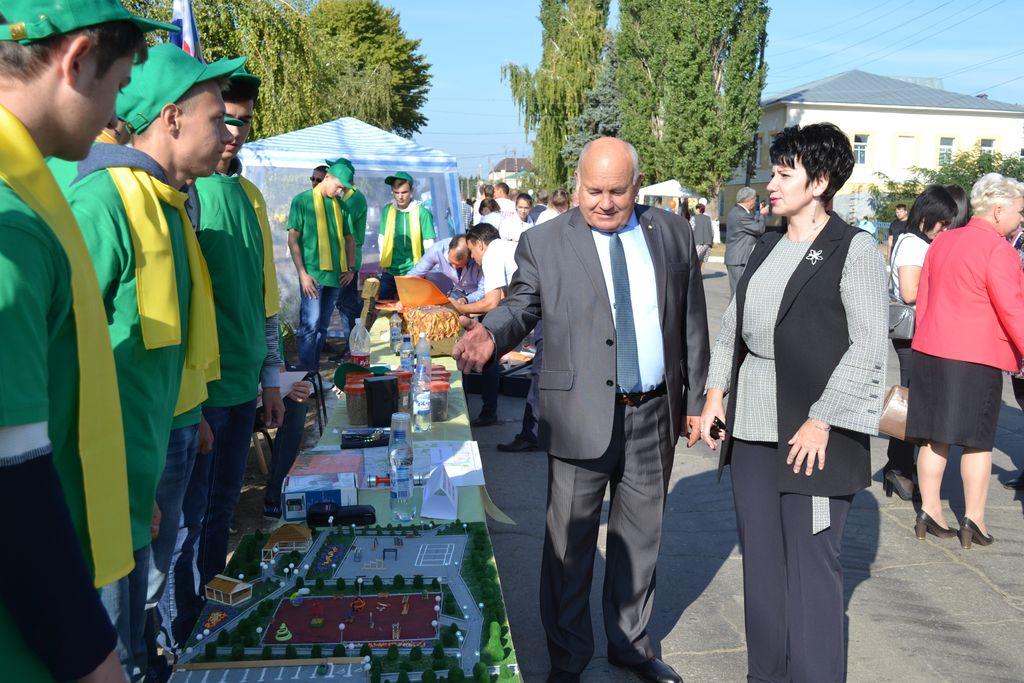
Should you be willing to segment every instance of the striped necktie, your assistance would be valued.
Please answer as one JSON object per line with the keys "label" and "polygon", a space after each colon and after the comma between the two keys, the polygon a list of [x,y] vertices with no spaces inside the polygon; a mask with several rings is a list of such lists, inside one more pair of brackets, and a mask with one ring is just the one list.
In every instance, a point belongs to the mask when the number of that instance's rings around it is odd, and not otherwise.
{"label": "striped necktie", "polygon": [[613,287],[615,299],[616,349],[616,363],[617,383],[621,391],[629,393],[640,391],[640,373],[637,344],[631,300],[629,277],[623,246],[618,233],[612,233],[610,240],[610,259]]}

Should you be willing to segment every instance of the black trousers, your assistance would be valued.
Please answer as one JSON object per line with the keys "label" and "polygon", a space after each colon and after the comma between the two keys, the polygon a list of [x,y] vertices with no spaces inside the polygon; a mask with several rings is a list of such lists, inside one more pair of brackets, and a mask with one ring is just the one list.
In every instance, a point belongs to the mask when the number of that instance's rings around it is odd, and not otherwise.
{"label": "black trousers", "polygon": [[812,535],[812,497],[798,494],[780,494],[777,487],[779,454],[775,444],[734,441],[731,465],[734,499],[743,565],[745,626],[748,655],[748,682],[829,683],[845,681],[845,639],[843,574],[840,562],[841,539],[853,496],[830,497],[830,528]]}
{"label": "black trousers", "polygon": [[600,458],[589,460],[565,460],[550,456],[546,529],[541,572],[540,609],[552,666],[568,672],[581,672],[593,656],[594,646],[590,608],[590,594],[604,493],[609,485],[611,494],[607,528],[606,561],[602,606],[609,656],[620,663],[641,664],[655,655],[646,627],[652,610],[655,587],[655,570],[660,547],[663,512],[672,463],[673,448],[667,399],[663,395],[634,408],[617,404],[610,447]]}
{"label": "black trousers", "polygon": [[[916,446],[912,443],[906,442],[894,437],[889,437],[889,443],[887,452],[888,460],[884,468],[886,472],[892,470],[904,476],[911,478],[916,476],[915,452]],[[912,359],[911,340],[895,340],[891,340],[899,361],[900,373],[900,385],[909,387]]]}

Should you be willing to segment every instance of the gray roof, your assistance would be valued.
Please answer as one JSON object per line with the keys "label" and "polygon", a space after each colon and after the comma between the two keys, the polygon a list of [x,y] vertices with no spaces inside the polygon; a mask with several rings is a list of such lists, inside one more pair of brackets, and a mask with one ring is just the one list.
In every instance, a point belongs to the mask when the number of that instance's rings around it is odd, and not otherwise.
{"label": "gray roof", "polygon": [[810,83],[781,94],[769,96],[762,102],[765,107],[779,103],[832,103],[953,109],[968,109],[986,111],[1017,112],[1024,113],[1024,106],[1005,103],[978,97],[945,91],[940,88],[928,87],[908,80],[876,75],[857,70],[852,70]]}

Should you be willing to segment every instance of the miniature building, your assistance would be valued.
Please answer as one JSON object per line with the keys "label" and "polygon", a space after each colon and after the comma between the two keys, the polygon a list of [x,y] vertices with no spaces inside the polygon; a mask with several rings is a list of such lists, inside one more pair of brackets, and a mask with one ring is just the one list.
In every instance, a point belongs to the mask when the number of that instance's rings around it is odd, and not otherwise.
{"label": "miniature building", "polygon": [[296,551],[303,553],[308,551],[311,541],[311,532],[308,527],[298,524],[285,524],[272,532],[262,551],[262,560],[271,561],[278,553]]}
{"label": "miniature building", "polygon": [[253,587],[251,583],[246,582],[223,575],[218,575],[206,584],[205,591],[207,599],[231,606],[238,605],[252,598]]}

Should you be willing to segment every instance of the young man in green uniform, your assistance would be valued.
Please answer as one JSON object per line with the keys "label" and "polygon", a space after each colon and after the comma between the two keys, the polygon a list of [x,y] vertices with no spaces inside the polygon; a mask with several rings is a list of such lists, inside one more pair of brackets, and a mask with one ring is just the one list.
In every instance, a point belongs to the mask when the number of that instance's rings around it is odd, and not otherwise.
{"label": "young man in green uniform", "polygon": [[[227,114],[241,125],[227,125],[232,137],[224,150],[213,175],[195,180],[201,211],[198,237],[212,280],[218,330],[231,330],[220,336],[221,379],[210,383],[202,411],[214,434],[212,453],[196,458],[182,506],[181,527],[185,534],[173,533],[183,541],[174,551],[174,587],[160,603],[166,644],[173,645],[175,631],[184,638],[202,609],[202,587],[225,567],[230,524],[239,498],[256,415],[258,387],[262,383],[263,423],[272,428],[280,425],[285,410],[280,392],[280,373],[283,363],[278,351],[278,291],[271,236],[265,201],[256,186],[241,176],[242,167],[237,157],[250,132],[261,80],[243,69],[233,74],[223,95]],[[193,571],[198,565],[199,581]]]}
{"label": "young man in green uniform", "polygon": [[[128,82],[133,61],[146,59],[144,31],[175,28],[133,16],[116,0],[69,3],[53,0],[0,0],[0,329],[6,330],[0,356],[0,513],[7,521],[8,540],[26,562],[7,557],[0,565],[0,679],[36,683],[59,680],[124,681],[115,650],[117,635],[94,588],[127,575],[133,562],[126,489],[125,450],[113,357],[101,296],[79,228],[43,158],[50,155],[74,161],[85,157],[96,134],[111,121],[117,92]],[[34,590],[33,586],[50,586],[55,590]]]}
{"label": "young man in green uniform", "polygon": [[382,207],[378,244],[380,255],[381,280],[380,299],[398,299],[394,276],[405,276],[422,257],[424,252],[434,244],[435,230],[430,212],[417,201],[413,200],[413,177],[405,172],[397,172],[384,180],[391,187],[394,201]]}
{"label": "young man in green uniform", "polygon": [[344,208],[339,198],[345,189],[339,180],[328,170],[323,181],[292,199],[288,219],[288,246],[300,281],[300,321],[297,333],[299,341],[299,368],[316,372],[319,368],[319,359],[327,329],[341,289],[355,278],[355,241],[344,218]]}
{"label": "young man in green uniform", "polygon": [[355,275],[350,282],[342,287],[338,298],[337,307],[341,317],[344,336],[347,338],[355,324],[355,319],[361,315],[362,303],[358,290],[358,275],[362,262],[362,249],[365,238],[368,207],[365,196],[354,184],[354,167],[348,159],[340,158],[334,162],[330,162],[331,174],[338,178],[344,189],[340,199],[344,208],[344,215],[348,231],[353,236],[355,244],[355,256],[353,268]]}
{"label": "young man in green uniform", "polygon": [[[220,81],[238,68],[245,59],[202,64],[174,45],[164,43],[150,49],[147,63],[132,68],[132,81],[118,96],[117,112],[133,134],[133,148],[98,144],[79,166],[79,175],[68,191],[69,202],[79,222],[93,261],[107,313],[116,366],[126,442],[131,523],[136,566],[129,576],[103,589],[102,599],[119,633],[118,654],[131,679],[141,680],[149,663],[143,635],[153,526],[159,526],[159,512],[155,507],[155,492],[164,470],[173,416],[201,401],[205,387],[204,372],[215,367],[218,359],[216,327],[209,276],[185,209],[185,184],[212,172],[228,139]],[[183,384],[183,369],[190,382]]]}

